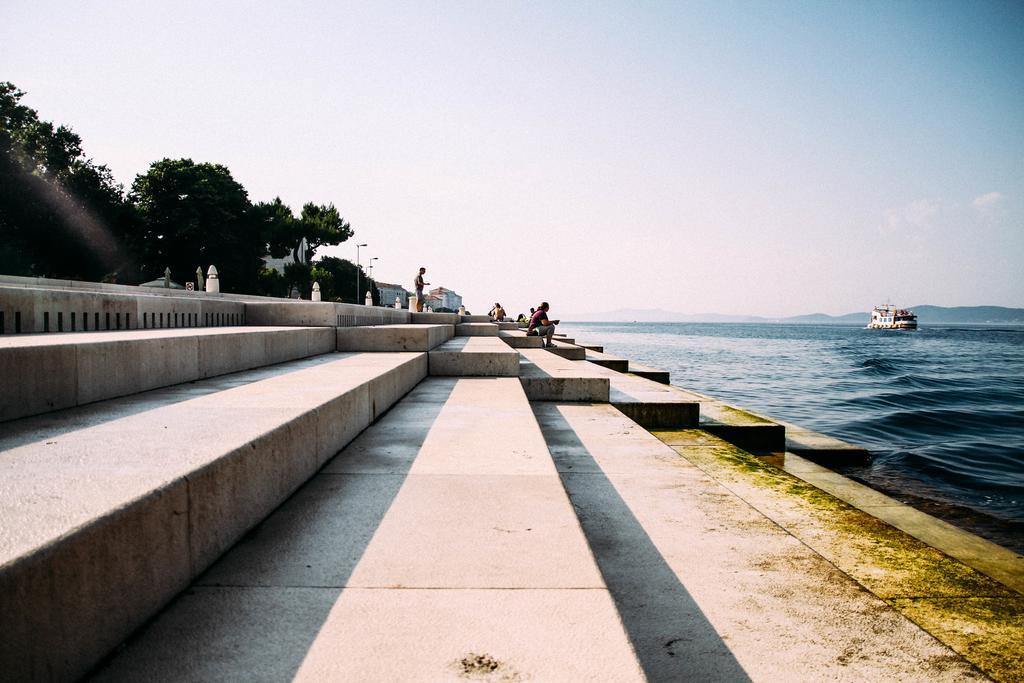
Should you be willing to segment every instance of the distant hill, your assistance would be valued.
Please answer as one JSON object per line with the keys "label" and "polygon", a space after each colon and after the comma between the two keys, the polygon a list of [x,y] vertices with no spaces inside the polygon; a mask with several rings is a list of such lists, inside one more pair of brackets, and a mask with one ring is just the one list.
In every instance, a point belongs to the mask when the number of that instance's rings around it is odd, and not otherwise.
{"label": "distant hill", "polygon": [[[819,313],[779,318],[717,314],[713,313],[687,314],[659,309],[619,309],[611,311],[571,315],[567,314],[561,316],[568,321],[624,322],[740,322],[818,324],[866,324],[871,317],[868,311],[835,316]],[[1024,325],[1024,309],[993,306],[948,307],[928,305],[911,306],[921,324],[975,324]]]}
{"label": "distant hill", "polygon": [[1024,309],[993,306],[952,307],[943,307],[927,305],[920,305],[911,308],[917,314],[920,323],[944,324],[1024,324]]}

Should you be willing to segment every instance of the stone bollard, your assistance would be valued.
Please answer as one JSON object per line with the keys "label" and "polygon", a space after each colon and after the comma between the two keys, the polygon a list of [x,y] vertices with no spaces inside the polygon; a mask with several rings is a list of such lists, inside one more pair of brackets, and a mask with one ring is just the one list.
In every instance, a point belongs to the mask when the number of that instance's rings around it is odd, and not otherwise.
{"label": "stone bollard", "polygon": [[201,266],[196,268],[196,281],[197,287],[196,291],[203,291],[205,288],[205,282]]}
{"label": "stone bollard", "polygon": [[394,304],[394,308],[397,309],[401,309],[401,301],[399,296],[396,296],[395,299]]}
{"label": "stone bollard", "polygon": [[408,296],[408,310],[411,312],[416,312],[418,309],[418,298],[414,295]]}
{"label": "stone bollard", "polygon": [[311,300],[315,302],[321,302],[321,290],[320,286],[318,282],[313,282],[312,289]]}
{"label": "stone bollard", "polygon": [[206,291],[209,293],[220,293],[219,277],[218,272],[215,266],[211,265],[207,272]]}
{"label": "stone bollard", "polygon": [[372,296],[370,291],[367,291],[367,292],[364,299],[364,305],[367,306],[371,306],[373,305],[372,300]]}

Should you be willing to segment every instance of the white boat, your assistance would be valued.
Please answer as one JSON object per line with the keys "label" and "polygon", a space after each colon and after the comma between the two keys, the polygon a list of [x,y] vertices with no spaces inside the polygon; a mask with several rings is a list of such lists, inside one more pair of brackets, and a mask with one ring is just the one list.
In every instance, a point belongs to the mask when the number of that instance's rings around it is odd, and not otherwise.
{"label": "white boat", "polygon": [[907,309],[899,309],[889,303],[881,306],[875,306],[871,313],[871,319],[866,328],[871,329],[915,330],[918,328],[917,317],[913,312]]}

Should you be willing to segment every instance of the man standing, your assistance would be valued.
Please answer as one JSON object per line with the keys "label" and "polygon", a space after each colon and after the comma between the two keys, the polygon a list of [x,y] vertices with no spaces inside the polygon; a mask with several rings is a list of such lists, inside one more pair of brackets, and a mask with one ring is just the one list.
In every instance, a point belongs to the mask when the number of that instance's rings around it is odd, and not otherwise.
{"label": "man standing", "polygon": [[540,306],[532,316],[529,324],[527,333],[528,335],[536,333],[539,336],[547,339],[544,343],[545,348],[550,348],[554,347],[552,339],[556,326],[561,320],[549,320],[548,315],[549,306],[548,302],[542,302]]}
{"label": "man standing", "polygon": [[424,305],[424,286],[431,284],[426,282],[425,283],[423,277],[426,272],[426,267],[421,267],[415,279],[414,285],[417,301],[417,312],[422,312]]}

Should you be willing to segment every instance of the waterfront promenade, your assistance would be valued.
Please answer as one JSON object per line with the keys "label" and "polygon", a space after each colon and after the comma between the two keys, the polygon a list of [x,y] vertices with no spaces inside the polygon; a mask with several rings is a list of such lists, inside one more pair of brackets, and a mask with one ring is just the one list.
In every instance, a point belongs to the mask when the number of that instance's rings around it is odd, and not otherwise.
{"label": "waterfront promenade", "polygon": [[[9,327],[16,307],[23,333],[0,336],[0,369],[10,389],[0,407],[0,586],[1,678],[15,680],[527,680],[1021,680],[1024,576],[1021,558],[828,471],[828,458],[858,456],[854,447],[645,377],[668,379],[574,339],[540,350],[515,327],[452,314],[422,315],[352,306],[220,297],[133,296],[126,290],[13,282],[0,288],[0,308]],[[132,328],[56,334],[42,331],[71,312],[124,314]],[[140,321],[184,321],[191,323],[142,328]]]}

